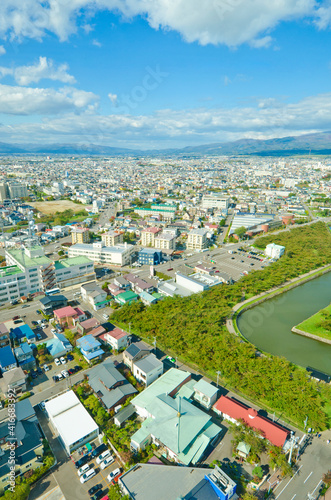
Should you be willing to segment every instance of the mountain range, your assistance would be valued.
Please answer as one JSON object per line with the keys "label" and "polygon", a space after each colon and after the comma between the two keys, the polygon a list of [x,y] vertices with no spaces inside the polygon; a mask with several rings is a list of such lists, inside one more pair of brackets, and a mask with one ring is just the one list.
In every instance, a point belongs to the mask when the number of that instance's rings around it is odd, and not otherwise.
{"label": "mountain range", "polygon": [[250,139],[243,139],[235,141],[223,143],[217,143],[186,147],[179,149],[144,150],[120,148],[108,146],[89,144],[18,144],[0,143],[0,154],[36,154],[83,155],[130,156],[149,155],[162,156],[175,155],[183,157],[214,155],[235,155],[283,156],[316,154],[327,155],[331,155],[331,132],[324,132],[264,140]]}

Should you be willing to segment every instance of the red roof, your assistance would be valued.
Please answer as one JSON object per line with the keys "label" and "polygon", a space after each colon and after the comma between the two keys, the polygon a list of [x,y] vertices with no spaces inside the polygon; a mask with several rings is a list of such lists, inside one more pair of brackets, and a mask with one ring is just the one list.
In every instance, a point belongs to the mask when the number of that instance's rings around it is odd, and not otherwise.
{"label": "red roof", "polygon": [[77,311],[71,306],[68,306],[61,308],[54,311],[54,315],[55,315],[59,318],[73,317],[77,317]]}
{"label": "red roof", "polygon": [[127,335],[127,332],[124,331],[119,328],[115,328],[107,333],[107,335],[108,335],[115,339],[119,339],[122,338]]}
{"label": "red roof", "polygon": [[266,418],[259,415],[257,411],[231,398],[225,396],[221,396],[214,406],[216,410],[236,420],[242,419],[245,423],[254,429],[260,431],[273,445],[281,447],[283,446],[288,436],[289,432],[277,424],[272,422]]}

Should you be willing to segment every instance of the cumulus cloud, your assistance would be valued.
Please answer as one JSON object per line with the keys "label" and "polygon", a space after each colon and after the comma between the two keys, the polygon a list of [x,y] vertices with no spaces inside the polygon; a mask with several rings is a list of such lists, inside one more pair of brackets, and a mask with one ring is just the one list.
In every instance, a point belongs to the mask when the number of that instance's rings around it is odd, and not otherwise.
{"label": "cumulus cloud", "polygon": [[3,47],[5,46],[0,45],[0,56],[5,54],[6,52],[5,48]]}
{"label": "cumulus cloud", "polygon": [[64,88],[57,91],[53,89],[19,87],[4,85],[0,85],[0,113],[12,115],[48,115],[64,113],[72,111],[77,113],[89,108],[89,106],[95,107],[97,99],[96,95],[90,92],[87,92],[73,88]]}
{"label": "cumulus cloud", "polygon": [[109,93],[108,96],[113,105],[116,105],[117,104],[118,96],[115,94]]}
{"label": "cumulus cloud", "polygon": [[[318,9],[316,0],[204,0],[134,0],[69,0],[50,0],[46,3],[42,0],[1,0],[0,9],[0,35],[16,38],[27,37],[41,39],[47,31],[55,33],[61,40],[65,40],[77,30],[77,17],[85,11],[90,17],[99,10],[107,10],[122,14],[123,17],[129,19],[135,16],[143,16],[154,29],[175,30],[188,42],[198,41],[201,45],[212,44],[223,44],[234,46],[249,42],[257,47],[264,47],[271,42],[270,36],[265,35],[266,30],[272,29],[280,22],[309,17],[318,19],[319,27],[325,27],[330,20],[329,0],[320,3]],[[88,24],[82,27],[86,32]]]}
{"label": "cumulus cloud", "polygon": [[63,64],[56,66],[53,61],[44,57],[39,57],[39,61],[33,65],[13,68],[0,67],[0,78],[11,74],[19,85],[28,85],[32,83],[37,83],[42,79],[48,79],[56,81],[60,81],[64,83],[71,84],[75,83],[75,78],[68,73],[68,64]]}
{"label": "cumulus cloud", "polygon": [[[182,146],[186,145],[221,142],[243,138],[256,138],[263,139],[314,132],[331,130],[331,93],[307,98],[295,103],[286,103],[273,100],[265,100],[246,107],[221,108],[212,110],[205,108],[186,110],[161,110],[150,115],[134,116],[128,113],[103,116],[97,114],[91,109],[80,114],[69,112],[63,116],[57,116],[39,123],[23,123],[10,127],[0,126],[2,140],[14,141],[15,137],[20,136],[22,141],[57,142],[55,141],[92,143],[124,146],[128,147],[153,148]],[[66,99],[74,99],[74,96],[62,95],[57,98],[54,108],[62,103],[62,108],[71,106]],[[0,113],[4,105],[8,106],[8,100],[0,98]],[[24,96],[19,98],[22,105],[29,99]],[[17,93],[28,90],[24,88],[17,88]],[[12,108],[17,109],[17,97]]]}

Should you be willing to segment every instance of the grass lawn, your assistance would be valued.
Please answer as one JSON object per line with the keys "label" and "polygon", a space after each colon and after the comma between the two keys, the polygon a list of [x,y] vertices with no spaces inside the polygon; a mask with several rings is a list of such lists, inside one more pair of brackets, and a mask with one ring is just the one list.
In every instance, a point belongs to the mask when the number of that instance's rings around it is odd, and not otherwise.
{"label": "grass lawn", "polygon": [[305,332],[322,337],[323,338],[331,340],[331,329],[326,329],[321,326],[321,322],[324,318],[322,313],[326,311],[331,316],[331,303],[329,306],[321,310],[317,313],[295,327]]}

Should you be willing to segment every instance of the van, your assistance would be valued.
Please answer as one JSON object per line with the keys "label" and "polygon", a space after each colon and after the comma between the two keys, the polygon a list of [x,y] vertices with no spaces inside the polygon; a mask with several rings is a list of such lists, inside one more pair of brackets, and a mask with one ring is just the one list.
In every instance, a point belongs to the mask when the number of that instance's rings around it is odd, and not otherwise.
{"label": "van", "polygon": [[111,456],[108,456],[102,463],[101,461],[100,468],[102,470],[106,468],[111,465],[114,461],[114,457],[110,455]]}
{"label": "van", "polygon": [[80,477],[80,482],[83,483],[84,483],[96,475],[95,468],[94,470],[93,468],[89,470],[84,474]]}
{"label": "van", "polygon": [[89,464],[86,464],[84,465],[80,468],[79,468],[77,472],[78,472],[78,476],[81,476],[88,471],[89,471],[90,468]]}
{"label": "van", "polygon": [[107,446],[103,443],[97,447],[93,450],[91,454],[92,458],[94,458],[101,454],[103,452],[107,450]]}
{"label": "van", "polygon": [[103,319],[108,320],[109,319],[109,315],[105,314],[103,314]]}
{"label": "van", "polygon": [[106,458],[110,455],[110,451],[108,450],[105,451],[96,458],[96,463],[99,464]]}

